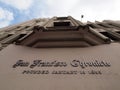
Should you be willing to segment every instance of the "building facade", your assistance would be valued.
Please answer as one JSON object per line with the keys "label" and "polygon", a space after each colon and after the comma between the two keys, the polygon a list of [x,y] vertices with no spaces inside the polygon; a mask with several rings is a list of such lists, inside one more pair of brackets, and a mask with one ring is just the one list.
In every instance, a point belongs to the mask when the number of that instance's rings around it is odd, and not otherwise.
{"label": "building facade", "polygon": [[77,20],[70,16],[66,17],[60,17],[46,18],[34,19],[23,23],[10,26],[0,29],[0,86],[0,90],[58,90],[91,90],[89,89],[96,90],[120,90],[120,85],[119,87],[120,79],[120,24],[119,22],[107,20],[100,22],[97,21],[93,23],[93,22],[82,23],[81,21]]}
{"label": "building facade", "polygon": [[[76,20],[70,16],[66,17],[54,17],[50,19],[49,18],[35,19],[19,24],[11,26],[6,27],[1,29],[0,32],[0,47],[1,51],[2,49],[10,44],[14,43],[16,44],[20,44],[33,47],[72,47],[76,46],[80,47],[93,46],[103,44],[109,44],[113,42],[118,42],[120,39],[120,26],[118,22],[112,21],[107,21],[99,22],[97,21],[94,23],[88,21],[87,23],[83,23],[77,20]],[[55,42],[59,42],[57,44],[56,46]],[[36,44],[32,46],[31,43]],[[30,40],[29,42],[28,38],[29,36]],[[46,44],[46,45],[43,44],[47,43]],[[38,35],[39,37],[36,36]],[[26,40],[27,37],[27,42]],[[34,43],[35,42],[37,43]]]}

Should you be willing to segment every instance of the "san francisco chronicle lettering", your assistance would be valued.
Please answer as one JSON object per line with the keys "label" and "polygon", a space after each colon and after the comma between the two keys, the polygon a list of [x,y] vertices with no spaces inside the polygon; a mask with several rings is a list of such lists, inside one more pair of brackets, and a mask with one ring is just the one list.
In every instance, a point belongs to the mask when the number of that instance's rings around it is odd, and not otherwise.
{"label": "san francisco chronicle lettering", "polygon": [[102,75],[103,73],[101,69],[99,68],[106,68],[111,67],[111,63],[107,61],[99,60],[90,61],[89,59],[89,61],[85,60],[86,61],[80,60],[75,60],[67,61],[67,62],[64,60],[65,61],[61,60],[51,60],[53,61],[49,60],[34,60],[31,62],[32,61],[19,60],[11,67],[16,68],[25,68],[22,72],[22,74],[25,74],[34,75],[32,74],[36,75],[34,74],[45,75],[51,74],[54,75],[79,75],[77,74],[84,75]]}
{"label": "san francisco chronicle lettering", "polygon": [[77,60],[73,60],[70,64],[72,65],[70,66],[76,67],[80,67],[84,69],[84,68],[91,67],[110,67],[112,65],[108,62],[102,61],[96,61],[98,60],[92,61],[83,61]]}
{"label": "san francisco chronicle lettering", "polygon": [[31,63],[27,61],[22,60],[18,60],[13,66],[13,68],[22,67],[28,67],[32,69],[36,67],[67,67],[69,65],[72,67],[79,67],[83,69],[91,67],[97,67],[95,68],[100,67],[109,67],[112,65],[108,62],[104,61],[93,60],[95,61],[89,61],[75,60],[70,61],[69,63],[55,60],[56,61],[51,61],[37,60],[33,60],[33,62]]}

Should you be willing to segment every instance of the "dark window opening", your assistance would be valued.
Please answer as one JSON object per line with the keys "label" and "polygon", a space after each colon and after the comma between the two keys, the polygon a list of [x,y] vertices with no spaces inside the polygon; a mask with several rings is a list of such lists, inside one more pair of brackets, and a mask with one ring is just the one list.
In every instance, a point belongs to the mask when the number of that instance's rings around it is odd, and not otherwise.
{"label": "dark window opening", "polygon": [[70,22],[54,22],[54,26],[70,26]]}
{"label": "dark window opening", "polygon": [[117,37],[115,37],[109,33],[107,32],[100,32],[100,33],[109,38],[112,40],[116,41],[119,40],[115,38]]}
{"label": "dark window opening", "polygon": [[93,25],[89,24],[90,27],[95,28],[97,28]]}
{"label": "dark window opening", "polygon": [[18,41],[18,40],[23,38],[27,35],[25,34],[20,34],[20,35],[14,42]]}
{"label": "dark window opening", "polygon": [[17,26],[17,30],[19,28],[21,28],[21,26]]}
{"label": "dark window opening", "polygon": [[25,26],[25,28],[29,28],[31,26]]}
{"label": "dark window opening", "polygon": [[18,39],[22,38],[27,34],[20,34],[20,37]]}
{"label": "dark window opening", "polygon": [[116,31],[116,33],[120,34],[120,31]]}
{"label": "dark window opening", "polygon": [[57,17],[57,20],[67,20],[69,18],[67,17]]}
{"label": "dark window opening", "polygon": [[15,34],[9,34],[3,38],[1,39],[5,39]]}
{"label": "dark window opening", "polygon": [[13,35],[14,34],[8,34],[7,38],[8,37],[9,37]]}

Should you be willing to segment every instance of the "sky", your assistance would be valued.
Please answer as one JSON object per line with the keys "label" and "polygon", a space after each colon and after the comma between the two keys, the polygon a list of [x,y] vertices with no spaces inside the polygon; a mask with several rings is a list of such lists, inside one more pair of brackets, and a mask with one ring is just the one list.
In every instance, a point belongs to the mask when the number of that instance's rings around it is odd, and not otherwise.
{"label": "sky", "polygon": [[36,18],[50,18],[54,16],[71,16],[75,18],[76,19],[81,20],[81,15],[84,15],[84,17],[82,20],[83,22],[90,21],[95,22],[93,21],[111,20],[120,20],[120,9],[119,11],[120,5],[120,0],[0,0],[0,28],[15,24],[19,23]]}

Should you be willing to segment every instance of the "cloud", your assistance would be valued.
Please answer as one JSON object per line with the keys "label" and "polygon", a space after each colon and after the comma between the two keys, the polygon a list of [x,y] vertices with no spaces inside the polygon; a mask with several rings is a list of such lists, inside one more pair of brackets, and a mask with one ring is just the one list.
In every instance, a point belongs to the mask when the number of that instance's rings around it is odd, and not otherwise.
{"label": "cloud", "polygon": [[[58,16],[69,15],[71,13],[71,9],[75,6],[73,5],[76,5],[79,0],[47,0],[45,1],[47,8],[45,11],[46,15],[53,16]],[[74,12],[73,11],[73,13],[74,13]]]}
{"label": "cloud", "polygon": [[0,7],[0,27],[4,27],[9,25],[10,23],[14,18],[13,13],[7,10]]}
{"label": "cloud", "polygon": [[0,0],[2,2],[15,8],[19,10],[28,10],[31,6],[34,0]]}
{"label": "cloud", "polygon": [[42,0],[45,4],[44,8],[45,6],[46,8],[40,12],[43,12],[40,14],[47,16],[65,16],[70,15],[74,17],[75,18],[80,20],[81,18],[82,13],[84,16],[83,21],[88,21],[86,20],[93,21],[97,20],[101,21],[105,19],[120,19],[120,11],[119,13],[120,3],[119,5],[120,1],[118,0]]}
{"label": "cloud", "polygon": [[[35,18],[41,18],[45,17],[45,18],[49,17],[58,16],[66,16],[70,15],[79,20],[81,20],[81,15],[84,15],[83,22],[90,21],[94,21],[96,20],[101,21],[105,19],[114,20],[120,20],[120,14],[119,10],[120,6],[120,0],[0,0],[1,3],[2,1],[1,7],[2,7],[6,8],[5,10],[11,13],[11,15],[12,17],[14,13],[14,18],[15,18],[12,23],[13,24],[24,21],[29,20]],[[7,20],[4,25],[6,24],[6,25],[8,24]],[[13,12],[10,12],[11,11]]]}

